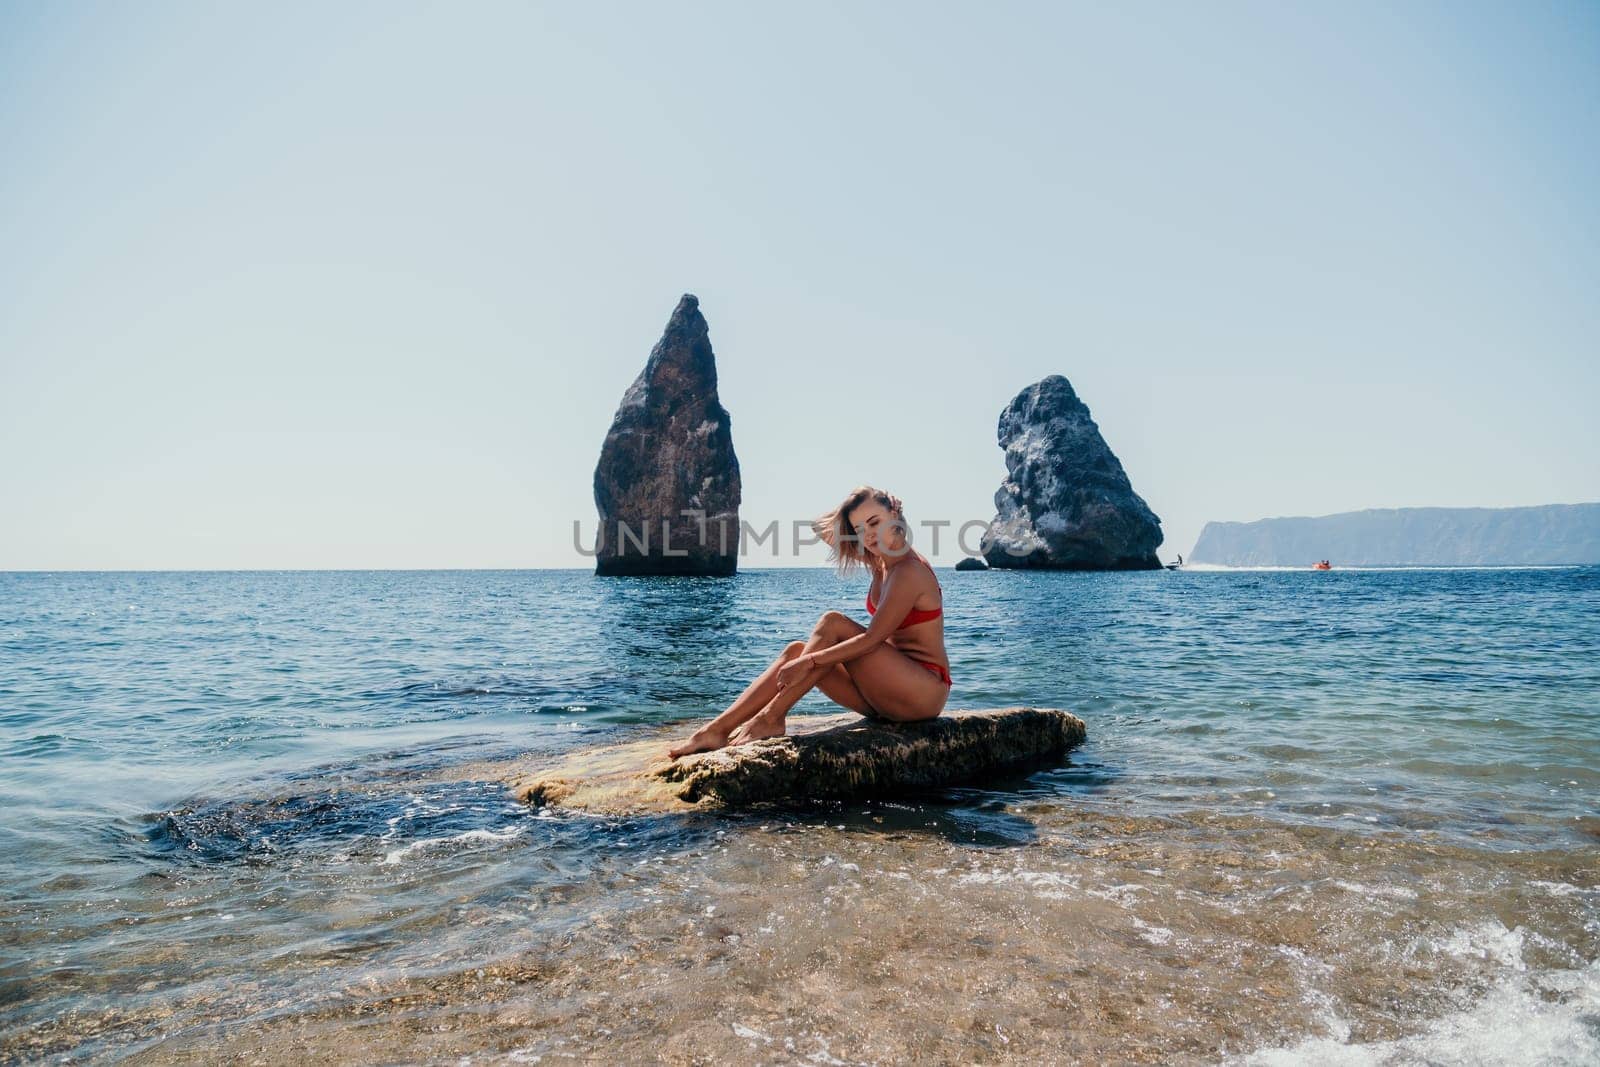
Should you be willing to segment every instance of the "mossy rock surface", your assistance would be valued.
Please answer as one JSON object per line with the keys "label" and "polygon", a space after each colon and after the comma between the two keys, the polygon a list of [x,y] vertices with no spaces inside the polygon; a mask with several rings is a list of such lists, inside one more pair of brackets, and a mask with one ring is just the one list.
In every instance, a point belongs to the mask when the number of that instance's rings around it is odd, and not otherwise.
{"label": "mossy rock surface", "polygon": [[960,784],[981,785],[988,776],[1059,762],[1085,738],[1085,724],[1076,716],[1057,708],[1012,707],[980,710],[948,710],[935,719],[911,724],[868,720],[854,714],[789,717],[788,735],[671,759],[666,750],[693,731],[693,722],[655,731],[649,738],[573,753],[552,766],[512,781],[513,794],[525,802],[612,813],[635,813],[743,806],[766,801],[855,798]]}

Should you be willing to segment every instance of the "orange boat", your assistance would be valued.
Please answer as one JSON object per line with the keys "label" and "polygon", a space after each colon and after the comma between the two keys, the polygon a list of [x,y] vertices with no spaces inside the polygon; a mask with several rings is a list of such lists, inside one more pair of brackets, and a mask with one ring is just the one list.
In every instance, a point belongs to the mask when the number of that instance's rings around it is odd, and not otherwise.
{"label": "orange boat", "polygon": [[1322,571],[1331,570],[1331,563],[1327,560],[1322,560],[1313,565],[1312,569]]}

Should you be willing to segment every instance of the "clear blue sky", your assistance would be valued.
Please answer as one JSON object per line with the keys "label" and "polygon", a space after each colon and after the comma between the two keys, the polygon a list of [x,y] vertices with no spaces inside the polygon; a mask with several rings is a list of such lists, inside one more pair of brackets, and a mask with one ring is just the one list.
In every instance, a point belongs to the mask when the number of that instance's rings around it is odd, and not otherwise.
{"label": "clear blue sky", "polygon": [[612,414],[682,292],[697,292],[710,323],[752,523],[813,515],[862,480],[899,492],[912,518],[987,519],[1004,467],[993,435],[998,412],[1019,389],[1052,372],[1070,377],[1168,534],[1163,557],[1189,550],[1205,521],[1407,505],[1511,505],[1600,499],[1600,4],[1079,5],[773,4],[57,4],[3,0],[0,25],[0,569],[121,568],[587,566],[570,545],[573,518],[593,534],[592,470]]}

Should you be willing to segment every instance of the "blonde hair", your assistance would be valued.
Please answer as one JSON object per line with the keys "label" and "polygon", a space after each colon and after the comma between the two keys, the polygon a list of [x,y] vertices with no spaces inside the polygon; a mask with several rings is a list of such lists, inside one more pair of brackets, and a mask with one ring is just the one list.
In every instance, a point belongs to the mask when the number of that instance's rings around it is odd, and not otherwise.
{"label": "blonde hair", "polygon": [[890,511],[904,530],[905,519],[901,500],[895,495],[868,485],[860,485],[851,491],[839,506],[817,517],[812,523],[813,532],[830,547],[829,561],[835,563],[840,574],[848,574],[855,566],[871,566],[871,560],[860,539],[858,532],[849,519],[850,512],[870,498]]}

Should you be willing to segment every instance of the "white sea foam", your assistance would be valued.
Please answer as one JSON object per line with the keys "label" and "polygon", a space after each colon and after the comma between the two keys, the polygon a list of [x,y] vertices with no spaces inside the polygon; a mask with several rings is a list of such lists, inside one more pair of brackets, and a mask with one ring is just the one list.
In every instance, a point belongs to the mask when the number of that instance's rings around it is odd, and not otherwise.
{"label": "white sea foam", "polygon": [[1131,907],[1136,899],[1138,893],[1147,893],[1151,891],[1146,887],[1136,884],[1117,884],[1106,887],[1085,889],[1086,893],[1095,897],[1111,901],[1123,907]]}
{"label": "white sea foam", "polygon": [[1046,899],[1067,899],[1070,895],[1066,890],[1075,890],[1079,888],[1076,879],[1058,872],[994,869],[969,871],[958,878],[956,883],[964,885],[991,885],[1019,883],[1033,890],[1036,896]]}
{"label": "white sea foam", "polygon": [[1350,1045],[1345,1037],[1310,1039],[1291,1046],[1262,1050],[1225,1062],[1252,1067],[1305,1066],[1316,1067],[1386,1067],[1422,1063],[1444,1067],[1492,1064],[1538,1064],[1562,1067],[1600,1063],[1600,962],[1582,969],[1516,973],[1502,979],[1472,1007],[1434,1020],[1417,1034],[1392,1041]]}
{"label": "white sea foam", "polygon": [[1418,898],[1418,893],[1414,890],[1405,887],[1395,886],[1375,886],[1341,880],[1334,880],[1334,885],[1351,893],[1366,897],[1385,897],[1393,899],[1414,900]]}
{"label": "white sea foam", "polygon": [[476,841],[503,842],[511,840],[521,835],[524,831],[519,827],[510,827],[500,832],[481,829],[470,830],[450,837],[420,839],[402,848],[388,852],[382,862],[385,866],[396,864],[418,852],[445,845],[460,844]]}
{"label": "white sea foam", "polygon": [[1286,566],[1233,566],[1217,564],[1197,563],[1186,563],[1182,567],[1183,571],[1232,573],[1306,571],[1311,569],[1309,565],[1292,567]]}
{"label": "white sea foam", "polygon": [[1436,948],[1452,956],[1490,961],[1513,970],[1522,971],[1528,969],[1522,955],[1527,935],[1521,926],[1511,929],[1494,920],[1488,920],[1455,931],[1448,937],[1437,943]]}
{"label": "white sea foam", "polygon": [[1140,937],[1154,945],[1163,945],[1171,941],[1175,933],[1169,928],[1147,923],[1136,917],[1132,917],[1132,923],[1140,932]]}

